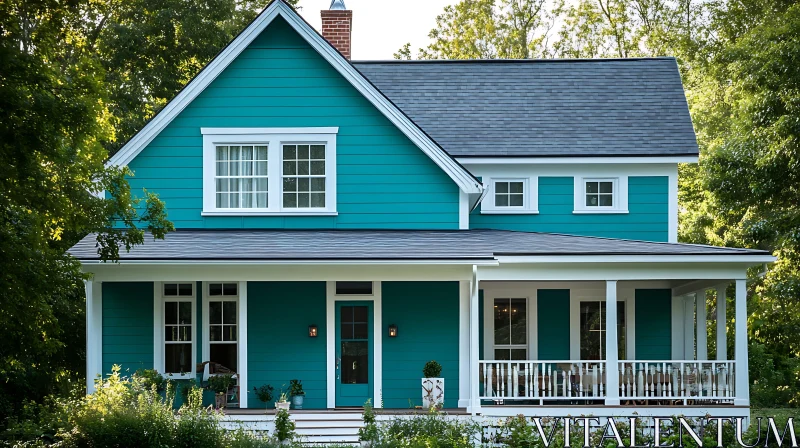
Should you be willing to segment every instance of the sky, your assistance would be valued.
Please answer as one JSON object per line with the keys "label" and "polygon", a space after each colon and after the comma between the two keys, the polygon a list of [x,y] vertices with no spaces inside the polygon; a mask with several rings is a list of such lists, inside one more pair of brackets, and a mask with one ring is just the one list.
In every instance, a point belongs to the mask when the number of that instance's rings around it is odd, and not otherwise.
{"label": "sky", "polygon": [[[352,60],[379,60],[393,59],[393,54],[409,41],[414,54],[418,49],[427,45],[429,41],[428,34],[435,25],[436,16],[442,13],[446,5],[457,3],[456,0],[345,0],[346,7],[353,11]],[[332,0],[300,0],[301,14],[308,22],[318,30],[320,29],[320,11],[329,8]]]}

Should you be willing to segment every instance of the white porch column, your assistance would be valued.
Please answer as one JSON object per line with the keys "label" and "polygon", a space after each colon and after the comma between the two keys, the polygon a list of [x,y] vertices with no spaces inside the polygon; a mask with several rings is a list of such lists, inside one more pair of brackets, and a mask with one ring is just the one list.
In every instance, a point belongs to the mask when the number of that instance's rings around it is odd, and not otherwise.
{"label": "white porch column", "polygon": [[727,360],[727,345],[726,308],[727,304],[726,295],[727,285],[720,285],[716,287],[716,318],[717,340],[716,346],[717,348],[716,360],[721,361]]}
{"label": "white porch column", "polygon": [[684,308],[685,304],[684,297],[674,295],[672,296],[671,321],[671,340],[672,344],[671,348],[672,360],[682,360],[686,359],[684,355],[685,346],[684,341],[685,334],[684,329]]}
{"label": "white porch column", "polygon": [[606,284],[606,379],[607,393],[605,403],[607,405],[619,405],[619,380],[617,326],[617,280],[609,280]]}
{"label": "white porch column", "polygon": [[704,361],[708,360],[707,323],[707,310],[706,306],[707,302],[707,293],[705,289],[695,294],[696,302],[697,335],[696,339],[697,343],[697,355],[696,359],[700,361]]}
{"label": "white porch column", "polygon": [[736,362],[735,377],[735,405],[749,406],[750,402],[749,397],[749,368],[748,351],[747,320],[747,288],[745,279],[740,279],[735,282],[736,287],[735,294],[735,358]]}
{"label": "white porch column", "polygon": [[87,344],[86,351],[86,376],[87,394],[92,394],[95,390],[95,380],[98,375],[102,375],[102,283],[94,280],[85,280],[86,310],[86,338]]}
{"label": "white porch column", "polygon": [[469,412],[475,415],[480,411],[479,388],[479,346],[480,342],[479,337],[479,327],[481,323],[479,321],[479,282],[477,266],[473,266],[473,276],[471,284],[470,299],[470,405]]}
{"label": "white porch column", "polygon": [[695,360],[695,324],[694,320],[695,304],[694,295],[691,294],[684,297],[684,360]]}
{"label": "white porch column", "polygon": [[247,312],[248,306],[247,281],[240,281],[238,286],[239,292],[239,306],[237,319],[239,332],[238,333],[239,340],[238,347],[238,369],[240,401],[240,408],[248,408],[248,396],[249,392],[248,381],[248,361],[247,357],[248,339]]}
{"label": "white porch column", "polygon": [[471,290],[469,281],[461,281],[459,284],[459,384],[459,393],[458,408],[466,408],[470,407],[470,335],[470,306]]}

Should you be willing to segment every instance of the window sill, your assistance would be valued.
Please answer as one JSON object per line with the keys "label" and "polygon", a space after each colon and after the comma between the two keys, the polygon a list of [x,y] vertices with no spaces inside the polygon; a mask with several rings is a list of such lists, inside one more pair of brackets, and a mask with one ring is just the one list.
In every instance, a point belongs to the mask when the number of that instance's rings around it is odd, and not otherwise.
{"label": "window sill", "polygon": [[233,211],[229,212],[225,211],[205,211],[201,213],[201,216],[208,217],[245,217],[249,216],[260,217],[267,217],[271,216],[280,217],[303,216],[338,216],[338,212],[325,211],[320,211],[255,211],[251,212]]}
{"label": "window sill", "polygon": [[519,209],[510,209],[506,210],[500,209],[495,209],[483,210],[483,208],[479,214],[488,215],[539,215],[539,210]]}
{"label": "window sill", "polygon": [[629,210],[613,209],[608,209],[604,210],[602,209],[592,210],[588,210],[582,209],[580,210],[574,210],[572,214],[629,214]]}

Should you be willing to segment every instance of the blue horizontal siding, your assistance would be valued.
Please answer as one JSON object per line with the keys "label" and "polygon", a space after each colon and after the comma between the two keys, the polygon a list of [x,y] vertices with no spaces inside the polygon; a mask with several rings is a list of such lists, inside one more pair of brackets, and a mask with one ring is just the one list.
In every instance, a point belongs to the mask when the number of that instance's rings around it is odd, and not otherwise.
{"label": "blue horizontal siding", "polygon": [[[248,382],[247,387],[249,407],[273,407],[274,400],[266,405],[258,401],[252,389],[268,383],[275,388],[275,400],[281,388],[287,389],[291,379],[300,379],[306,392],[304,409],[322,409],[327,407],[326,364],[326,282],[248,282],[248,323]],[[318,337],[312,338],[308,336],[308,325],[318,325]]]}
{"label": "blue horizontal siding", "polygon": [[635,349],[636,360],[667,360],[672,359],[671,319],[672,307],[672,295],[670,289],[636,289],[635,294]]}
{"label": "blue horizontal siding", "polygon": [[153,318],[154,285],[148,282],[134,283],[121,283],[103,282],[102,287],[102,371],[104,376],[110,374],[113,365],[117,364],[121,366],[123,375],[129,375],[140,369],[152,369],[154,360],[153,341],[154,333]]}
{"label": "blue horizontal siding", "polygon": [[[421,381],[423,368],[426,362],[434,359],[442,365],[442,375],[445,379],[445,408],[457,408],[459,387],[458,359],[459,355],[459,282],[383,282],[381,286],[382,292],[382,317],[384,325],[383,344],[383,380],[382,397],[385,408],[407,408],[411,405],[421,405],[422,399]],[[398,326],[398,336],[391,338],[387,335],[390,323]]]}
{"label": "blue horizontal siding", "polygon": [[[459,191],[454,182],[279,17],[129,164],[135,175],[130,179],[132,191],[146,190],[158,194],[166,204],[169,217],[177,228],[298,228],[457,229],[459,221]],[[201,127],[340,127],[337,139],[337,217],[202,217],[202,144]]]}
{"label": "blue horizontal siding", "polygon": [[470,227],[476,229],[494,229],[572,234],[576,235],[656,241],[667,241],[669,216],[668,207],[669,192],[667,176],[631,176],[628,180],[628,214],[574,214],[574,177],[539,177],[539,215],[482,215],[478,209],[470,215]]}

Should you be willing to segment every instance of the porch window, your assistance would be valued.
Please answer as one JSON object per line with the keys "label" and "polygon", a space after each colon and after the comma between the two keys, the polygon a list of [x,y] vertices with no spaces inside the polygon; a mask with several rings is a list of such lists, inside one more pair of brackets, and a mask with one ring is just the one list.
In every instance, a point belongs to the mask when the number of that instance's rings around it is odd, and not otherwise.
{"label": "porch window", "polygon": [[268,145],[217,145],[216,150],[216,173],[215,177],[216,195],[216,209],[240,209],[269,208]]}
{"label": "porch window", "polygon": [[283,208],[326,208],[326,146],[322,144],[283,144],[283,176],[282,180],[283,202]]}
{"label": "porch window", "polygon": [[[606,306],[605,302],[599,301],[582,301],[580,304],[580,360],[605,360],[606,328]],[[617,307],[617,326],[618,348],[619,359],[626,359],[626,328],[625,309],[624,302],[620,302]]]}
{"label": "porch window", "polygon": [[210,361],[221,365],[237,372],[238,360],[237,356],[238,348],[238,283],[211,283],[209,286],[208,319],[210,354]]}
{"label": "porch window", "polygon": [[194,318],[195,314],[194,295],[194,283],[163,283],[161,293],[161,319],[162,337],[160,343],[163,344],[163,359],[155,366],[158,370],[170,375],[187,376],[192,375],[194,363]]}
{"label": "porch window", "polygon": [[521,298],[496,298],[494,302],[494,360],[527,360],[527,299]]}
{"label": "porch window", "polygon": [[203,140],[203,216],[280,215],[284,216],[313,215],[331,216],[336,215],[336,139],[338,128],[202,128]]}

